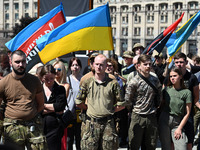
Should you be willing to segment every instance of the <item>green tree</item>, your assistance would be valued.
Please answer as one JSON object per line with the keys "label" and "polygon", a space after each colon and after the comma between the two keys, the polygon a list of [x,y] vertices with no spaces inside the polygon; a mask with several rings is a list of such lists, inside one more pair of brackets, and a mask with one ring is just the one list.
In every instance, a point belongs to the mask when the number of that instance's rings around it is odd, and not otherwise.
{"label": "green tree", "polygon": [[34,18],[28,17],[22,17],[20,20],[20,24],[16,24],[14,28],[13,29],[13,36],[12,37],[16,36],[18,33],[28,25],[37,19],[35,16]]}

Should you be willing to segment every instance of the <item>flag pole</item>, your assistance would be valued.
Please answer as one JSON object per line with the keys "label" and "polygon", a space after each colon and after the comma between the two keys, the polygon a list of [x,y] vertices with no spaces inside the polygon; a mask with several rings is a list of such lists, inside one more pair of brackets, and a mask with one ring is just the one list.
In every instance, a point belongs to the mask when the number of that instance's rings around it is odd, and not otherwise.
{"label": "flag pole", "polygon": [[40,14],[40,0],[38,0],[38,10],[37,8],[38,13],[37,18],[39,18]]}

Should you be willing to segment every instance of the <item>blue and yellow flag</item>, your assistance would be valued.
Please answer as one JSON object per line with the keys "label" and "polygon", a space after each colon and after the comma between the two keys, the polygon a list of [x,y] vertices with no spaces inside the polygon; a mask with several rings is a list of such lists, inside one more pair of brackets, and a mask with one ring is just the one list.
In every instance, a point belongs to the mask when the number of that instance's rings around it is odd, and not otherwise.
{"label": "blue and yellow flag", "polygon": [[51,60],[55,58],[75,51],[86,50],[113,50],[112,30],[111,25],[110,17],[109,8],[108,4],[101,6],[82,14],[75,18],[65,23],[51,32],[45,35],[36,41],[39,50],[38,54],[41,60],[44,64]]}
{"label": "blue and yellow flag", "polygon": [[168,41],[166,45],[168,49],[168,53],[170,57],[169,59],[170,63],[171,61],[174,56],[179,50],[183,44],[188,38],[197,26],[199,24],[200,20],[200,10],[199,12],[195,14],[183,25],[174,33],[171,36]]}

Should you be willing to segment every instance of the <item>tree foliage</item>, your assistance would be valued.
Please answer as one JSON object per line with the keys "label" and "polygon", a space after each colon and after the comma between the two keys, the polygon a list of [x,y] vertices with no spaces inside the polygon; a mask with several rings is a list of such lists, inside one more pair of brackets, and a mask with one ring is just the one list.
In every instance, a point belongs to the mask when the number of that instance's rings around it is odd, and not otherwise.
{"label": "tree foliage", "polygon": [[13,36],[11,37],[14,37],[16,35],[23,29],[28,25],[37,19],[35,16],[34,18],[28,17],[22,17],[20,20],[20,24],[16,24],[14,28],[13,29]]}

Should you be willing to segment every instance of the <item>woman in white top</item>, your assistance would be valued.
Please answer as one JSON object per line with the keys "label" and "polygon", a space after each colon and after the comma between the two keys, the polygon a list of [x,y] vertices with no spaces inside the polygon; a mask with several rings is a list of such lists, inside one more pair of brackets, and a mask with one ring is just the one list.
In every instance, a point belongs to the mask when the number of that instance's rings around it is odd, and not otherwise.
{"label": "woman in white top", "polygon": [[76,57],[74,57],[70,59],[68,69],[71,73],[67,78],[67,81],[70,85],[70,89],[68,99],[67,97],[69,108],[74,114],[74,122],[72,126],[68,128],[68,135],[67,133],[68,141],[68,150],[73,150],[73,146],[74,138],[75,137],[76,150],[80,150],[81,131],[81,122],[78,116],[81,110],[77,108],[76,107],[75,103],[75,99],[77,95],[79,90],[79,86],[80,80],[82,76],[80,72],[82,67],[81,60]]}

